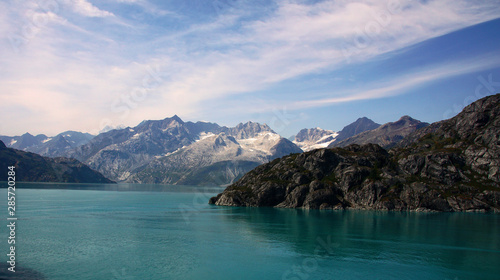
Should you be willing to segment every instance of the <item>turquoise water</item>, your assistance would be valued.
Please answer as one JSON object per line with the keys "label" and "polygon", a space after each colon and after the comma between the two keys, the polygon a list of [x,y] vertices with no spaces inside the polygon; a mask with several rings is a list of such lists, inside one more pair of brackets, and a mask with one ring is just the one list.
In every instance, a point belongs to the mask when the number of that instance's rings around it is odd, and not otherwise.
{"label": "turquoise water", "polygon": [[[42,274],[47,279],[301,279],[500,279],[500,215],[464,213],[400,213],[365,211],[331,211],[283,209],[218,207],[207,204],[208,198],[222,189],[216,188],[140,185],[103,185],[19,184],[16,192],[17,202],[16,254],[18,268]],[[2,263],[6,263],[8,228],[1,225],[0,246]],[[6,189],[1,189],[3,221],[7,224]]]}

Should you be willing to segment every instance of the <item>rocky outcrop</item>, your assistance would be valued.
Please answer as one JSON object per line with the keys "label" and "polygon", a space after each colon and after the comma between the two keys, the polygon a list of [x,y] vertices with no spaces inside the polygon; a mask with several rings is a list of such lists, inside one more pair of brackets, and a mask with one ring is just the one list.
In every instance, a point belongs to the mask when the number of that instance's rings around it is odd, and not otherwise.
{"label": "rocky outcrop", "polygon": [[398,146],[388,151],[376,144],[352,145],[342,148],[323,149],[288,156],[258,167],[247,174],[220,194],[210,199],[210,204],[234,206],[261,206],[295,208],[341,209],[413,210],[418,211],[500,211],[499,149],[500,141],[500,94],[482,99],[470,105],[454,118],[427,126],[410,134],[400,142]]}
{"label": "rocky outcrop", "polygon": [[464,110],[454,118],[436,123],[415,132],[411,134],[398,145],[399,149],[394,149],[396,153],[407,154],[411,152],[418,153],[431,153],[434,151],[454,152],[459,154],[470,171],[495,182],[500,184],[500,94],[496,94],[479,100],[464,108]]}
{"label": "rocky outcrop", "polygon": [[[115,183],[98,172],[91,169],[82,163],[74,159],[64,158],[51,158],[45,157],[32,153],[5,147],[4,143],[0,141],[0,169],[7,170],[8,166],[15,166],[16,176],[16,181],[35,182],[56,182],[79,183]],[[0,174],[0,181],[7,181],[7,171]]]}

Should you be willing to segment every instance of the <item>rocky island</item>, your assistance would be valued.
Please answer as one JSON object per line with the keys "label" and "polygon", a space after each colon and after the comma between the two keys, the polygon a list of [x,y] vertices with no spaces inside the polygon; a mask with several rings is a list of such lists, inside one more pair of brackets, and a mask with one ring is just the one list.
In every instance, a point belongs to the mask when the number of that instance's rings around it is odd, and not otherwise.
{"label": "rocky island", "polygon": [[255,168],[215,197],[210,198],[209,204],[231,206],[272,207],[318,209],[363,209],[409,211],[461,211],[500,212],[500,93],[480,99],[471,104],[455,117],[423,127],[409,134],[393,148],[386,150],[376,144],[352,145],[341,148],[322,149],[286,156]]}

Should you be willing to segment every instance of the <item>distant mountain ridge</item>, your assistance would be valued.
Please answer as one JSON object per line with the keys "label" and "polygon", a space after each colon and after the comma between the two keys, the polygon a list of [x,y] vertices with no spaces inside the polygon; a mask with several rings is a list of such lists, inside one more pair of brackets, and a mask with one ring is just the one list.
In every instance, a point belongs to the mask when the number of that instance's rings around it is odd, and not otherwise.
{"label": "distant mountain ridge", "polygon": [[329,146],[330,148],[335,147],[344,147],[353,144],[363,145],[364,144],[377,144],[385,148],[390,148],[394,146],[405,137],[411,133],[421,128],[429,125],[429,124],[412,118],[408,116],[404,116],[395,122],[390,122],[373,129],[362,132],[340,141],[336,141]]}
{"label": "distant mountain ridge", "polygon": [[390,148],[394,146],[405,137],[415,131],[430,124],[412,118],[409,116],[403,116],[397,121],[388,123],[381,125],[374,122],[370,119],[366,117],[359,118],[354,122],[344,127],[340,132],[336,132],[319,128],[306,129],[302,129],[297,135],[293,137],[293,143],[300,147],[305,152],[310,151],[315,149],[339,147],[344,147],[353,144],[363,145],[364,144],[377,144],[385,148]]}
{"label": "distant mountain ridge", "polygon": [[381,125],[374,122],[370,119],[366,117],[363,117],[346,126],[340,131],[336,132],[319,128],[306,129],[302,129],[298,134],[294,136],[292,141],[304,151],[306,152],[311,150],[336,146],[344,140],[362,133],[368,131],[378,128]]}
{"label": "distant mountain ridge", "polygon": [[94,136],[90,134],[73,131],[65,131],[53,137],[48,137],[43,134],[41,134],[34,136],[28,133],[26,133],[20,136],[0,136],[0,140],[4,142],[7,147],[39,154],[43,156],[54,157],[62,156],[67,151],[84,144],[88,143]]}

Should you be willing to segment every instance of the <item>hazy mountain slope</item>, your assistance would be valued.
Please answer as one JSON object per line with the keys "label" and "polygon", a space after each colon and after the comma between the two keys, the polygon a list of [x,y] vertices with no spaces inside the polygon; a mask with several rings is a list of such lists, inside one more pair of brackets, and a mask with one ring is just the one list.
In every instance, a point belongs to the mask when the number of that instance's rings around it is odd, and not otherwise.
{"label": "hazy mountain slope", "polygon": [[[75,159],[61,158],[50,158],[41,156],[37,154],[22,151],[6,147],[4,143],[0,141],[0,169],[7,170],[7,166],[15,166],[16,176],[16,181],[37,182],[58,182],[81,183],[113,183],[100,174]],[[0,173],[0,181],[7,181],[7,171]]]}
{"label": "hazy mountain slope", "polygon": [[8,147],[20,150],[36,153],[43,156],[54,157],[61,156],[73,148],[83,145],[89,142],[94,136],[90,134],[73,131],[67,131],[52,137],[48,137],[42,134],[33,137],[31,134],[27,133],[21,136],[16,136],[12,137],[6,136],[0,136],[0,138],[6,145]]}
{"label": "hazy mountain slope", "polygon": [[42,144],[42,142],[49,138],[47,136],[42,134],[35,136],[34,136],[29,133],[26,133],[20,136],[0,136],[0,139],[7,147],[12,148],[19,150],[24,150],[27,148],[38,145]]}
{"label": "hazy mountain slope", "polygon": [[30,147],[24,150],[32,152],[39,154],[43,156],[56,157],[64,155],[67,152],[77,147],[88,143],[94,136],[90,134],[73,131],[68,131],[61,133],[54,137],[50,137],[44,140],[41,144]]}

